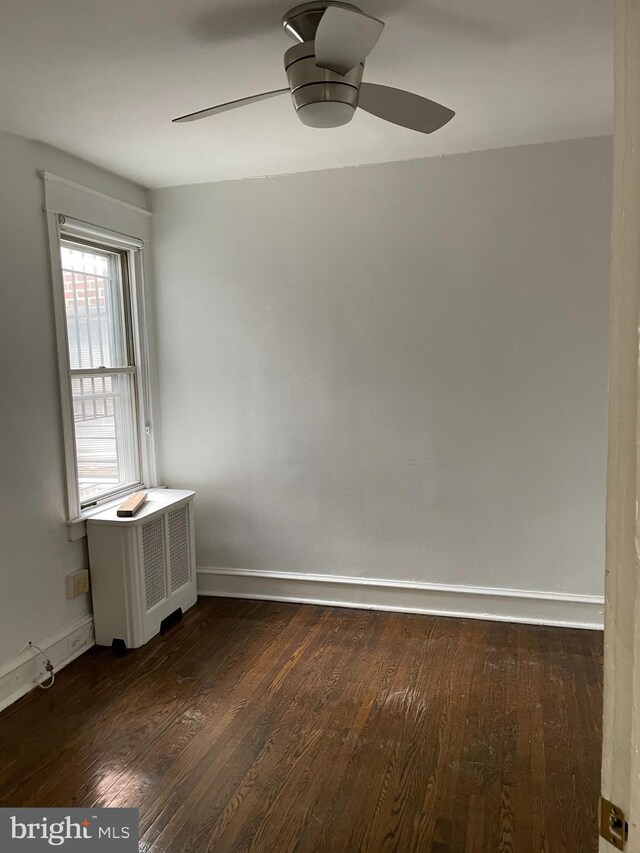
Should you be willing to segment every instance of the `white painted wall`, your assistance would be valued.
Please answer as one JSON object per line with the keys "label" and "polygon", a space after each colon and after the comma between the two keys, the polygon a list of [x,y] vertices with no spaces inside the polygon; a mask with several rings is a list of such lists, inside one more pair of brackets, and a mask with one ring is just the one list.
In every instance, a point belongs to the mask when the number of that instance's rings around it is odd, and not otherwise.
{"label": "white painted wall", "polygon": [[158,301],[165,474],[170,486],[196,488],[198,565],[383,578],[599,595],[603,589],[611,143],[606,137],[399,163],[161,190],[153,193],[155,274]]}
{"label": "white painted wall", "polygon": [[49,261],[43,202],[43,183],[37,171],[44,169],[140,206],[147,206],[144,189],[52,148],[0,132],[0,607],[0,666],[14,659],[29,640],[36,642],[59,633],[91,610],[88,595],[69,601],[65,597],[65,573],[88,565],[84,541],[68,542],[65,523],[64,464]]}

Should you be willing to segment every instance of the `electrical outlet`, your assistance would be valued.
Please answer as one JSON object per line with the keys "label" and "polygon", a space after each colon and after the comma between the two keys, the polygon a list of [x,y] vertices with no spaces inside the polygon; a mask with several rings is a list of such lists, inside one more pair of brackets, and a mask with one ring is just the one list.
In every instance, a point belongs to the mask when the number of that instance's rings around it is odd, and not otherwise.
{"label": "electrical outlet", "polygon": [[88,593],[89,589],[89,573],[87,569],[83,569],[69,574],[66,577],[66,590],[67,598],[71,599],[79,596]]}
{"label": "electrical outlet", "polygon": [[86,626],[69,636],[68,641],[68,650],[70,655],[71,655],[78,651],[81,647],[87,643],[89,638],[91,635],[91,628],[88,630]]}

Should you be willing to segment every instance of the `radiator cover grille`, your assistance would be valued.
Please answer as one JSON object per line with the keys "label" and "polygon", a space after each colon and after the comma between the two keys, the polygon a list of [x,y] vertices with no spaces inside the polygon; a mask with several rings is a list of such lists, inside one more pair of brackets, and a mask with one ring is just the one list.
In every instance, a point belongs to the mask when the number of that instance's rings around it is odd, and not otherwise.
{"label": "radiator cover grille", "polygon": [[187,505],[171,511],[168,515],[169,549],[170,581],[171,593],[175,591],[186,584],[191,580],[189,542],[189,521]]}
{"label": "radiator cover grille", "polygon": [[165,553],[163,527],[163,518],[157,518],[142,525],[142,539],[143,573],[145,592],[146,609],[148,610],[166,598],[165,566]]}

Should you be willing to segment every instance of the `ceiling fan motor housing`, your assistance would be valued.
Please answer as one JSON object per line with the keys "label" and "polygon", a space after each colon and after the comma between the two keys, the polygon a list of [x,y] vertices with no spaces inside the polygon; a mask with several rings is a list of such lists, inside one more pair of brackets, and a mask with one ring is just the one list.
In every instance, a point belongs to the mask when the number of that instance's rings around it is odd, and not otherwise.
{"label": "ceiling fan motor housing", "polygon": [[314,127],[335,127],[348,123],[353,116],[358,105],[359,91],[364,69],[363,63],[343,75],[317,66],[313,41],[308,41],[289,48],[285,54],[285,67],[295,109],[299,118],[304,124]]}
{"label": "ceiling fan motor housing", "polygon": [[300,120],[308,126],[324,128],[335,127],[346,124],[352,119],[358,104],[360,86],[365,64],[358,65],[344,75],[318,66],[316,62],[314,37],[321,18],[328,6],[337,6],[357,11],[359,7],[333,0],[324,0],[324,2],[313,2],[302,4],[289,11],[283,18],[283,25],[286,33],[299,42],[285,52],[284,63],[295,109]]}

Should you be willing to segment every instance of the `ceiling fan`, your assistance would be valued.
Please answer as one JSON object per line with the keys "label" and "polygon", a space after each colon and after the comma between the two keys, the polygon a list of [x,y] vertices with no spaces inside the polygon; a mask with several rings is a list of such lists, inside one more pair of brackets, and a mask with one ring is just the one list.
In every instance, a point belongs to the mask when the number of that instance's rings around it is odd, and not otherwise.
{"label": "ceiling fan", "polygon": [[362,81],[365,60],[378,41],[384,27],[383,22],[362,12],[359,8],[349,3],[322,0],[296,6],[283,16],[282,23],[286,33],[298,43],[285,52],[284,61],[289,87],[270,91],[225,103],[178,117],[173,122],[190,122],[290,92],[297,115],[304,125],[319,128],[329,128],[344,125],[350,121],[358,107],[389,122],[424,133],[430,133],[442,127],[455,115],[454,111],[429,99],[398,89]]}

